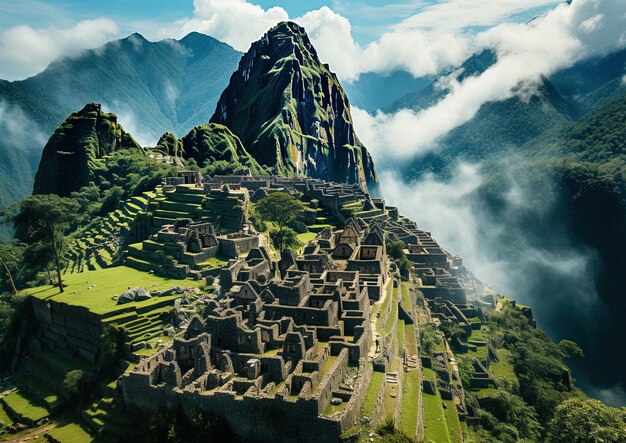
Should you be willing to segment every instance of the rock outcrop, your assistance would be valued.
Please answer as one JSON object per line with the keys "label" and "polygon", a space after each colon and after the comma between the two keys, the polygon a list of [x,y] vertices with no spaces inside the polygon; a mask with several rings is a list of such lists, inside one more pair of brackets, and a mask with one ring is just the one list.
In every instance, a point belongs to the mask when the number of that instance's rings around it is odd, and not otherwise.
{"label": "rock outcrop", "polygon": [[304,29],[294,23],[284,21],[267,32],[259,41],[255,42],[241,60],[237,71],[232,75],[229,85],[221,96],[211,122],[225,125],[239,137],[248,151],[260,164],[269,168],[271,172],[288,176],[303,174],[310,177],[339,182],[365,184],[370,192],[376,196],[379,192],[379,184],[371,157],[356,135],[353,126],[348,100],[335,74],[330,71],[328,65],[322,64]]}
{"label": "rock outcrop", "polygon": [[116,114],[102,113],[100,104],[90,103],[78,112],[72,113],[55,131],[45,146],[35,179],[33,194],[57,194],[61,196],[68,196],[71,192],[76,191],[91,181],[95,170],[95,160],[121,149],[141,149],[140,145],[119,125]]}

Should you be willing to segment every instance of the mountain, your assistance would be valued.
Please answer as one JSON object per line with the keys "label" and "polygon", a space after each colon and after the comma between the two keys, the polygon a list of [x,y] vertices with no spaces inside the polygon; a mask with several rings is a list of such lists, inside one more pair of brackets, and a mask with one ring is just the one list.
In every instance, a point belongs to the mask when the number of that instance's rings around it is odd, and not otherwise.
{"label": "mountain", "polygon": [[[617,353],[614,338],[624,336],[623,317],[626,307],[623,291],[625,283],[622,270],[626,263],[621,254],[626,245],[626,134],[626,87],[623,82],[626,50],[581,61],[543,80],[531,99],[512,98],[504,101],[485,104],[470,121],[450,132],[440,140],[438,150],[402,165],[401,170],[405,177],[415,180],[430,172],[435,172],[434,180],[445,180],[454,176],[459,161],[480,164],[482,185],[466,197],[472,209],[473,223],[479,227],[481,246],[486,261],[512,264],[507,277],[516,287],[515,297],[523,303],[531,304],[539,325],[554,337],[574,339],[583,346],[587,359],[575,365],[580,383],[597,395],[616,385],[626,389],[626,378],[620,369],[626,362],[621,344]],[[436,82],[395,105],[421,109],[434,103],[446,94],[435,88]]]}
{"label": "mountain", "polygon": [[95,160],[103,157],[121,149],[142,149],[127,132],[125,132],[118,122],[115,114],[101,112],[101,105],[92,103],[85,106],[81,111],[71,114],[54,133],[44,148],[38,170],[36,175],[33,194],[56,194],[60,196],[69,196],[71,192],[76,191],[94,179],[96,168]]}
{"label": "mountain", "polygon": [[413,77],[410,73],[403,71],[397,71],[388,74],[368,73],[361,74],[357,79],[351,82],[344,82],[343,86],[352,106],[371,112],[387,107],[402,97],[426,87],[434,80],[434,76]]}
{"label": "mountain", "polygon": [[199,165],[208,162],[212,164],[216,162],[225,162],[229,164],[249,169],[251,173],[256,174],[263,173],[263,170],[253,157],[247,152],[239,138],[232,133],[227,127],[218,124],[210,123],[193,128],[187,135],[180,140],[181,155],[185,158],[193,158]]}
{"label": "mountain", "polygon": [[[426,171],[439,171],[461,159],[477,163],[491,155],[501,155],[503,150],[515,152],[518,147],[549,130],[564,127],[572,122],[577,112],[575,104],[561,94],[548,78],[542,78],[531,97],[512,97],[507,100],[485,103],[470,121],[452,130],[438,141],[442,149],[430,152],[418,159],[405,169],[409,177]],[[450,89],[445,86],[450,76],[460,82],[471,76],[477,76],[483,73],[497,61],[496,53],[487,49],[467,59],[460,67],[442,75],[426,87],[402,97],[384,109],[388,113],[407,108],[417,111],[428,108],[444,98]]]}
{"label": "mountain", "polygon": [[378,180],[371,157],[356,135],[353,127],[349,102],[336,76],[327,65],[322,64],[304,29],[291,22],[283,22],[270,30],[259,40],[255,42],[241,60],[227,87],[221,96],[211,121],[229,127],[259,164],[266,166],[274,173],[291,176],[298,174],[340,182],[366,184],[372,194],[379,193]]}
{"label": "mountain", "polygon": [[[52,63],[41,73],[25,80],[12,82],[0,81],[0,167],[0,181],[8,184],[0,190],[0,204],[4,206],[32,192],[34,176],[47,136],[72,112],[91,102],[103,103],[104,109],[114,111],[142,144],[153,143],[167,130],[181,136],[195,126],[206,123],[231,74],[237,66],[241,53],[211,37],[197,33],[192,33],[179,40],[169,39],[151,43],[139,34],[133,34],[126,38],[108,43],[97,49],[85,51],[78,56],[61,59]],[[29,131],[18,131],[19,127],[27,127]]]}
{"label": "mountain", "polygon": [[444,97],[449,90],[440,86],[447,78],[452,76],[459,82],[468,77],[479,75],[495,63],[497,59],[496,53],[488,49],[472,55],[461,66],[430,79],[429,83],[413,90],[400,97],[383,107],[383,111],[389,113],[395,112],[401,109],[421,110],[431,106]]}

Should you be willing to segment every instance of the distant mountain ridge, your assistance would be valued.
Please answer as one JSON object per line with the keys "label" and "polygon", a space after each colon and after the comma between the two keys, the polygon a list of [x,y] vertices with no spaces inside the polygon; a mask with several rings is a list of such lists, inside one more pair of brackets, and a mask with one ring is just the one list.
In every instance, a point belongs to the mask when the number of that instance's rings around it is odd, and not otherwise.
{"label": "distant mountain ridge", "polygon": [[[518,301],[532,305],[540,326],[558,338],[567,337],[581,343],[587,358],[575,365],[581,372],[575,374],[586,387],[605,389],[617,385],[626,390],[626,377],[621,369],[626,360],[620,352],[615,353],[614,337],[624,337],[623,313],[626,309],[623,291],[626,279],[622,270],[626,265],[622,252],[626,246],[626,147],[625,143],[626,101],[626,49],[586,59],[541,80],[531,99],[515,97],[502,101],[485,103],[471,120],[451,131],[437,141],[438,149],[399,165],[400,172],[406,180],[419,181],[426,176],[433,180],[445,182],[455,176],[459,162],[480,165],[482,185],[466,197],[475,211],[473,221],[484,227],[484,236],[481,240],[486,257],[493,262],[503,261],[524,271],[527,280],[516,289]],[[401,98],[385,110],[392,112],[402,108],[425,109],[445,97],[446,90],[437,87],[438,78],[430,85]],[[585,272],[573,278],[562,269],[556,272],[531,256],[563,258],[564,251],[584,260]],[[479,75],[496,61],[486,53],[473,56],[459,69],[460,76]],[[603,324],[601,329],[590,323],[591,309],[579,308],[586,303],[603,312],[593,321]],[[515,203],[514,192],[525,197],[523,204]]]}
{"label": "distant mountain ridge", "polygon": [[[228,86],[222,94],[210,123],[195,126],[189,133],[180,139],[170,132],[164,133],[154,147],[162,154],[194,160],[200,166],[207,164],[217,171],[227,168],[256,174],[273,173],[289,176],[303,175],[332,181],[363,184],[375,195],[379,194],[378,180],[371,157],[359,140],[352,125],[349,103],[337,78],[319,59],[303,28],[286,21],[273,28],[243,56]],[[86,185],[95,178],[96,161],[121,149],[143,149],[121,126],[116,115],[102,112],[100,104],[92,103],[69,116],[55,132],[45,146],[35,180],[34,193],[53,193],[66,196]],[[128,38],[132,45],[143,45],[144,41],[135,35]],[[180,42],[204,38],[199,34],[191,34]]]}
{"label": "distant mountain ridge", "polygon": [[139,34],[133,34],[123,39],[110,42],[97,49],[84,51],[79,56],[61,59],[52,63],[41,73],[25,80],[12,82],[0,81],[0,116],[19,118],[18,124],[29,129],[16,137],[0,123],[0,181],[5,185],[0,188],[0,206],[4,206],[31,193],[36,170],[46,138],[69,114],[82,108],[86,103],[95,102],[102,103],[105,109],[113,111],[127,124],[137,138],[156,141],[161,134],[168,130],[181,136],[193,127],[207,122],[232,72],[236,69],[241,53],[214,38],[198,33],[192,33],[179,40],[168,39],[152,43]]}

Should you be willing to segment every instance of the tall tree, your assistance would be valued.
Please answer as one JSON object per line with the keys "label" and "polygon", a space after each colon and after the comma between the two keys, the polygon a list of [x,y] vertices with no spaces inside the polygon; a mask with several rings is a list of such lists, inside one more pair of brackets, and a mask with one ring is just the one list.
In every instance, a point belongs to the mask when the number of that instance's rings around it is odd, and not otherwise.
{"label": "tall tree", "polygon": [[298,241],[295,232],[290,227],[304,212],[304,205],[300,201],[289,194],[281,192],[275,192],[258,201],[256,205],[256,210],[259,215],[264,221],[272,223],[277,227],[270,231],[270,237],[278,251],[297,245]]}
{"label": "tall tree", "polygon": [[64,245],[64,234],[68,229],[72,220],[79,212],[79,205],[71,199],[63,198],[53,194],[47,195],[34,195],[23,200],[17,204],[17,213],[11,218],[16,231],[16,238],[28,244],[42,243],[49,246],[56,271],[58,284],[60,292],[64,291],[61,274],[61,262]]}

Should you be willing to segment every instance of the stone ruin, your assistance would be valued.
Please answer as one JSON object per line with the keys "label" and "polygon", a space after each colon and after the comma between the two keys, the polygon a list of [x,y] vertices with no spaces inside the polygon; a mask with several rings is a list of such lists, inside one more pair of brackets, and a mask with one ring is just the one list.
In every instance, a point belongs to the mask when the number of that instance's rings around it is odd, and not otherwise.
{"label": "stone ruin", "polygon": [[[353,220],[348,226],[359,225],[357,236],[346,237],[327,229],[307,245],[303,254],[283,253],[279,262],[273,262],[264,247],[251,248],[245,257],[232,258],[219,272],[220,293],[205,296],[203,314],[192,318],[185,327],[184,334],[152,357],[141,360],[134,370],[124,375],[120,382],[124,402],[128,407],[149,413],[162,409],[193,406],[225,418],[243,438],[267,441],[334,441],[355,422],[366,392],[356,386],[367,386],[372,371],[366,357],[372,343],[370,317],[370,304],[379,298],[388,273],[384,232],[375,224],[369,225]],[[332,255],[338,244],[350,241],[354,251],[347,259],[334,259]],[[323,413],[332,403],[340,411],[328,416]]]}

